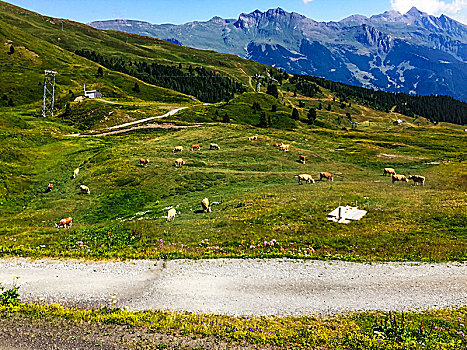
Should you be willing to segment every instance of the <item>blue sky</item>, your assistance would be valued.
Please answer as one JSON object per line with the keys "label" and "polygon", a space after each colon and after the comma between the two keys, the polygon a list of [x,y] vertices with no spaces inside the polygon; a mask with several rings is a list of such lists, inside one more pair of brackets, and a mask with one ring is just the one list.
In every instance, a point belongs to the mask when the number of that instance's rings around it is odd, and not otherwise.
{"label": "blue sky", "polygon": [[467,0],[238,0],[234,1],[220,0],[169,0],[77,0],[73,1],[65,0],[11,0],[10,3],[53,17],[66,18],[85,23],[97,20],[113,19],[118,18],[142,20],[157,24],[166,23],[178,24],[196,20],[202,21],[207,20],[216,15],[225,18],[237,18],[240,13],[249,12],[258,9],[263,11],[272,8],[280,7],[289,12],[294,11],[318,21],[337,21],[353,14],[371,15],[381,13],[392,8],[404,13],[414,6],[425,12],[435,15],[445,14],[467,25]]}

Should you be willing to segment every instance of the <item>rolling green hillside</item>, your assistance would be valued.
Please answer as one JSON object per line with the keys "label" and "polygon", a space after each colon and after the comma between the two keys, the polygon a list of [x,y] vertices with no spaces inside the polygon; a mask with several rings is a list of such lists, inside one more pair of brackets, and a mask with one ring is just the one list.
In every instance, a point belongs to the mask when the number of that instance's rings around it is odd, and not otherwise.
{"label": "rolling green hillside", "polygon": [[[116,257],[154,258],[159,257],[289,257],[359,260],[465,260],[467,250],[465,193],[467,189],[466,134],[462,126],[445,123],[434,124],[421,117],[404,117],[392,111],[375,110],[348,95],[343,97],[322,86],[316,86],[316,93],[305,97],[284,74],[276,97],[263,93],[254,93],[250,78],[254,73],[281,75],[271,68],[233,56],[181,47],[155,39],[115,32],[103,32],[65,19],[63,32],[59,21],[0,2],[0,58],[2,88],[0,118],[0,255]],[[250,90],[222,103],[204,104],[193,97],[145,83],[131,76],[104,68],[101,76],[97,74],[99,65],[73,53],[79,49],[92,50],[102,55],[187,68],[201,65],[241,83]],[[44,68],[57,70],[57,109],[54,118],[38,117]],[[361,221],[345,225],[329,222],[326,215],[339,204],[360,206],[369,212]],[[126,132],[104,135],[111,126],[157,116],[181,105],[189,108],[162,120],[152,120]],[[424,175],[427,179],[425,186],[391,182],[391,178],[382,176],[383,167],[394,167],[398,173]],[[73,102],[83,83],[104,93],[106,98]],[[54,224],[69,215],[74,219],[72,229],[57,229]],[[297,185],[297,174],[311,174],[316,184]],[[206,197],[212,202],[213,213],[202,212],[201,200]],[[167,223],[164,217],[171,206],[179,211],[174,221]],[[334,182],[318,181],[321,171],[334,173]],[[283,142],[290,145],[290,152],[281,152],[274,144]],[[181,157],[187,162],[182,168],[173,167],[174,160]],[[81,183],[91,188],[89,195],[79,193]],[[139,158],[151,160],[146,168],[139,165]],[[201,151],[188,151],[192,144],[201,144]],[[316,111],[316,120],[309,121],[310,108]],[[176,145],[185,149],[180,155],[172,152]],[[76,179],[69,178],[78,166],[81,171]],[[217,143],[221,150],[209,150],[209,143]],[[393,120],[404,119],[405,123],[394,127]],[[299,162],[299,155],[306,155],[306,165]],[[50,182],[55,186],[51,192],[44,192]],[[259,136],[257,141],[247,141],[253,135]]]}
{"label": "rolling green hillside", "polygon": [[[88,89],[99,88],[112,97],[130,97],[145,100],[155,100],[163,102],[189,103],[190,99],[185,96],[153,87],[143,82],[141,92],[137,93],[132,90],[136,80],[125,75],[104,69],[103,77],[96,77],[98,65],[75,54],[75,50],[86,49],[94,50],[109,57],[124,57],[131,60],[135,59],[164,64],[190,64],[194,66],[202,66],[227,75],[248,86],[250,76],[256,73],[265,71],[266,66],[231,55],[225,55],[212,52],[181,47],[161,40],[115,32],[105,32],[74,21],[56,19],[40,15],[0,1],[0,64],[2,68],[0,78],[4,83],[0,88],[0,97],[7,95],[4,105],[8,105],[8,99],[12,98],[14,105],[35,102],[41,98],[42,92],[43,71],[46,69],[58,71],[57,82],[58,94],[64,94],[71,90],[76,94],[81,93],[83,84],[87,84]],[[10,55],[10,46],[14,47],[14,53]]]}

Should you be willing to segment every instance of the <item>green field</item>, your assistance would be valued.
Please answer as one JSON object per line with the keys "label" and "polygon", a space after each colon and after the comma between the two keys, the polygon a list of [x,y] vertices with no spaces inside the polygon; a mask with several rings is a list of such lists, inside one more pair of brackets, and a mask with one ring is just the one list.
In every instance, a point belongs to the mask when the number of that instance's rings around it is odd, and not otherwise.
{"label": "green field", "polygon": [[[286,256],[359,260],[465,260],[467,249],[465,193],[467,182],[464,132],[449,126],[393,127],[389,117],[377,119],[369,126],[353,130],[308,126],[300,122],[291,130],[254,127],[248,124],[205,122],[186,129],[143,129],[111,136],[78,138],[65,136],[75,129],[57,120],[48,120],[12,110],[1,113],[2,141],[1,248],[4,255],[119,257],[125,258],[200,257]],[[266,110],[274,98],[251,94],[229,107],[222,104],[188,109],[171,118],[174,123],[182,124],[197,118],[214,118],[216,110],[239,111],[249,108],[242,101],[256,98]],[[359,206],[369,212],[361,221],[345,225],[329,222],[326,215],[339,204]],[[394,167],[398,173],[423,175],[428,179],[423,187],[405,183],[392,184],[390,178],[382,176],[384,167]],[[320,171],[329,171],[335,175],[335,182],[321,181],[311,184],[298,185],[295,175],[309,173],[318,181]],[[56,230],[55,225],[62,217],[73,217],[73,228]],[[215,203],[212,213],[202,213],[201,200],[206,197]],[[167,224],[164,217],[171,206],[179,212],[174,221]],[[279,142],[290,144],[290,152],[282,152],[272,145]],[[317,118],[323,124],[331,125],[334,118],[324,113]],[[182,168],[174,168],[173,163],[180,156],[187,162]],[[91,195],[80,194],[80,184],[88,185]],[[172,149],[180,144],[185,150],[180,154],[172,154]],[[151,159],[147,168],[139,165],[139,158]],[[220,151],[208,150],[212,141],[220,145]],[[188,151],[192,144],[201,144],[201,151]],[[81,171],[76,179],[69,178],[77,166]],[[82,241],[90,249],[78,249],[76,241]],[[299,154],[308,157],[305,165],[298,162]],[[96,101],[85,101],[107,108],[111,105]],[[44,193],[48,183],[55,184],[52,192]],[[248,142],[248,136],[258,135],[258,141]],[[287,118],[283,109],[277,111],[279,118]],[[273,246],[263,244],[274,239],[279,243]],[[245,121],[253,121],[244,113]],[[200,244],[207,238],[210,244]]]}

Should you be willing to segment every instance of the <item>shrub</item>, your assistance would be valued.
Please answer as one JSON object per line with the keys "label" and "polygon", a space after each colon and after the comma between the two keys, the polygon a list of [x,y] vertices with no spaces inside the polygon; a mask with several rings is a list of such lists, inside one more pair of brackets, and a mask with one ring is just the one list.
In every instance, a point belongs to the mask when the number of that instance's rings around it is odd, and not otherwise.
{"label": "shrub", "polygon": [[0,299],[0,305],[4,306],[17,305],[20,303],[20,296],[18,290],[19,288],[15,283],[12,288],[8,289],[5,289],[0,283],[0,292],[1,290]]}

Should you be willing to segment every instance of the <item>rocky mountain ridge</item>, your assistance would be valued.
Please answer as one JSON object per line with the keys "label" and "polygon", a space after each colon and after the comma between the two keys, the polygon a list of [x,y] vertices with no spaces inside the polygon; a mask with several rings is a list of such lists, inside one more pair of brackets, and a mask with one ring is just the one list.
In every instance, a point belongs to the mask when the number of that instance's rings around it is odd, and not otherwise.
{"label": "rocky mountain ridge", "polygon": [[444,15],[438,17],[429,15],[413,8],[405,14],[391,10],[369,17],[354,15],[337,22],[318,22],[299,14],[277,8],[262,12],[258,10],[250,13],[241,13],[237,19],[223,19],[217,16],[206,22],[192,22],[181,25],[154,25],[143,21],[120,20],[94,22],[89,24],[97,28],[117,30],[161,38],[181,45],[233,54],[283,69],[291,73],[307,74],[379,90],[426,95],[433,94],[448,95],[467,101],[467,26]]}

